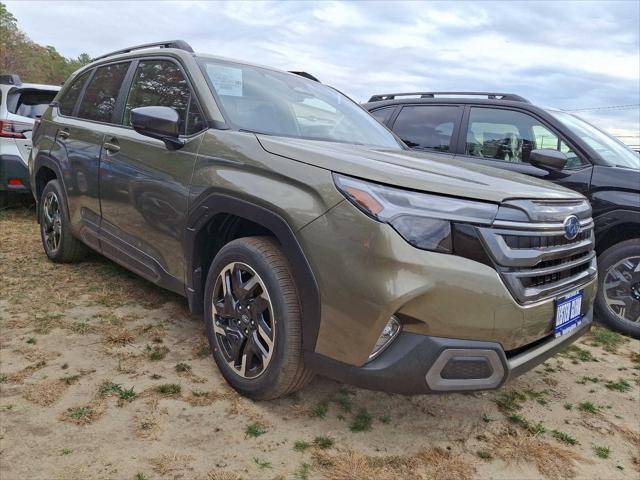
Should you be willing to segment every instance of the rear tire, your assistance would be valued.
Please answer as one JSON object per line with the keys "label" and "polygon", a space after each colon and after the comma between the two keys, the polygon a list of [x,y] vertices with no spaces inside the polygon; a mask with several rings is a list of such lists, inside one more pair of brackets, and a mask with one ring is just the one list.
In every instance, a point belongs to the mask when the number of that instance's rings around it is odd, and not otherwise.
{"label": "rear tire", "polygon": [[278,243],[271,237],[248,237],[232,241],[223,247],[212,262],[206,281],[204,315],[207,335],[213,356],[223,376],[232,387],[243,395],[256,400],[265,400],[277,398],[304,387],[314,375],[304,367],[302,343],[302,322],[299,298],[287,260]]}
{"label": "rear tire", "polygon": [[69,217],[65,196],[58,180],[51,180],[44,187],[38,206],[38,215],[42,242],[45,252],[50,260],[56,263],[75,263],[81,261],[87,254],[89,250],[87,246],[72,235],[70,226]]}
{"label": "rear tire", "polygon": [[601,254],[598,259],[599,274],[598,289],[595,303],[597,319],[615,331],[639,339],[640,337],[640,239],[632,239],[617,244],[610,247]]}

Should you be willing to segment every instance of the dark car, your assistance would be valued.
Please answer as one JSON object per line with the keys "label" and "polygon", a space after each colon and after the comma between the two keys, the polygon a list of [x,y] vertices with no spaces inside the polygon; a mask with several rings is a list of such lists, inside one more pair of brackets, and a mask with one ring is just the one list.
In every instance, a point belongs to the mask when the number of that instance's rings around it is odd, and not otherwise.
{"label": "dark car", "polygon": [[621,142],[574,115],[564,111],[536,106],[520,96],[511,94],[466,92],[420,92],[412,93],[374,95],[364,106],[372,115],[398,135],[409,147],[421,151],[438,152],[443,155],[476,164],[491,166],[539,177],[581,192],[590,200],[593,210],[599,268],[599,290],[596,299],[596,311],[600,320],[612,328],[636,338],[640,337],[640,156]]}

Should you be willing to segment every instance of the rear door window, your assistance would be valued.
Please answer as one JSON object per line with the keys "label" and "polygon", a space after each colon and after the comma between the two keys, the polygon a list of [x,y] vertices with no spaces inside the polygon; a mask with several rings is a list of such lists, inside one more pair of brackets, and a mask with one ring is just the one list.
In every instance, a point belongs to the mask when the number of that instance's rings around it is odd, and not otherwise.
{"label": "rear door window", "polygon": [[389,121],[396,107],[394,105],[389,107],[384,107],[370,112],[372,116],[378,120],[378,121],[384,125]]}
{"label": "rear door window", "polygon": [[121,86],[128,69],[130,62],[125,62],[99,67],[86,89],[80,105],[78,116],[85,119],[108,123],[112,122],[118,95]]}
{"label": "rear door window", "polygon": [[90,70],[78,76],[63,94],[59,101],[59,110],[61,114],[69,116],[73,115],[73,112],[77,101],[82,91],[82,89],[92,70]]}
{"label": "rear door window", "polygon": [[462,109],[457,106],[431,105],[416,105],[412,106],[404,106],[395,121],[392,130],[411,148],[446,152],[450,152],[453,133],[460,119]]}
{"label": "rear door window", "polygon": [[149,60],[138,63],[127,99],[125,107],[123,125],[130,126],[130,113],[133,108],[149,106],[167,106],[173,108],[179,115],[179,134],[189,135],[199,132],[205,127],[205,122],[186,79],[178,66],[171,61],[157,60]]}

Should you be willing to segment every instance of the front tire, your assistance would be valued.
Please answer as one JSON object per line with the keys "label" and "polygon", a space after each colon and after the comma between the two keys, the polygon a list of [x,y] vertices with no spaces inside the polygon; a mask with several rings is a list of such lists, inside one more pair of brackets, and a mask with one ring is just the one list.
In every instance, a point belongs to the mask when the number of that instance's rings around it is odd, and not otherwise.
{"label": "front tire", "polygon": [[75,263],[80,261],[88,254],[88,247],[72,235],[70,225],[67,205],[63,191],[58,180],[51,180],[44,187],[38,206],[38,215],[42,242],[45,252],[50,260],[57,263]]}
{"label": "front tire", "polygon": [[598,319],[612,329],[619,332],[637,339],[640,338],[640,239],[632,239],[614,245],[603,252],[598,258],[599,272],[598,290],[595,305]]}
{"label": "front tire", "polygon": [[209,269],[205,290],[205,306],[204,315],[208,340],[215,360],[222,374],[229,384],[241,394],[256,400],[265,400],[280,397],[303,387],[313,376],[304,366],[302,346],[302,322],[299,298],[288,263],[277,242],[269,237],[248,237],[235,240],[224,246],[216,256]]}

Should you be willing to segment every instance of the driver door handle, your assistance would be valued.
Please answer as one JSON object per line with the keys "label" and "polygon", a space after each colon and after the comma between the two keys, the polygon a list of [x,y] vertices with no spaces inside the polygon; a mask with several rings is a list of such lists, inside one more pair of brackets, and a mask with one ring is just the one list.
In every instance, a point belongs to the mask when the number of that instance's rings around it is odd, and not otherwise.
{"label": "driver door handle", "polygon": [[120,146],[118,144],[117,139],[113,138],[111,138],[109,142],[104,142],[102,147],[110,153],[115,153],[119,151],[120,150]]}

